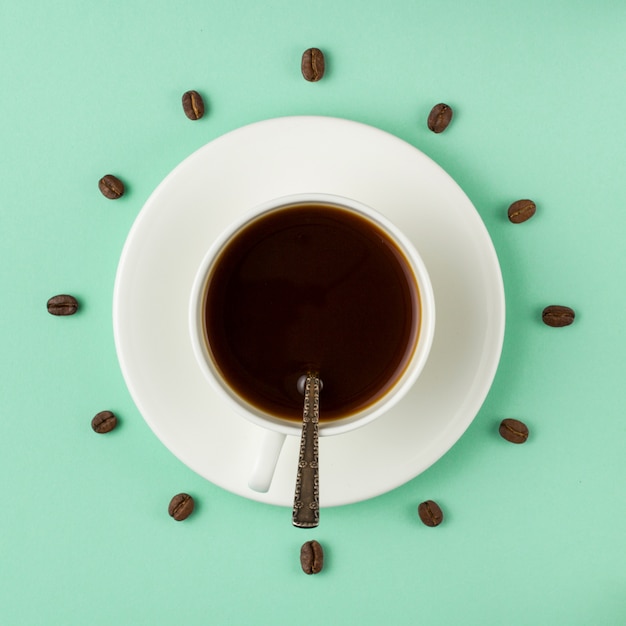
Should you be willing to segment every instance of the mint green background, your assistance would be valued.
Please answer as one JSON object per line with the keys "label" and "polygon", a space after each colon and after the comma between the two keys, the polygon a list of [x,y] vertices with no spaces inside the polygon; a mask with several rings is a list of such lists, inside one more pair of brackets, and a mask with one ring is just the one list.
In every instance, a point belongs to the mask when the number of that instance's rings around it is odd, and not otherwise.
{"label": "mint green background", "polygon": [[[626,625],[626,458],[625,309],[626,4],[621,0],[516,2],[438,0],[276,2],[195,0],[183,2],[82,2],[3,2],[0,8],[0,295],[1,299],[0,474],[3,495],[0,522],[0,622],[8,625],[263,624]],[[134,218],[158,182],[190,152],[228,131],[257,120],[292,114],[319,114],[351,118],[394,133],[427,153],[454,177],[474,202],[494,241],[502,265],[507,301],[507,324],[503,357],[492,389],[476,420],[454,448],[425,473],[390,493],[359,504],[323,510],[321,527],[311,532],[291,528],[289,510],[245,500],[206,482],[173,457],[147,427],[129,396],[116,360],[111,323],[112,288],[119,255]],[[299,75],[300,54],[311,45],[326,51],[328,71],[321,83],[309,84]],[[299,545],[315,537],[326,547],[326,567],[319,576],[306,577],[299,568]],[[551,303],[569,304],[578,312],[574,326],[551,330],[540,322],[540,310]],[[498,436],[497,426],[502,417],[522,418],[532,430],[528,444],[513,447]],[[79,297],[82,310],[72,318],[54,318],[45,311],[47,298],[66,291]],[[425,121],[431,106],[443,100],[455,109],[454,121],[442,136],[427,131]],[[198,89],[208,102],[206,118],[192,124],[182,113],[179,96],[187,89]],[[182,524],[166,515],[170,496],[186,490],[197,499],[197,512]],[[535,199],[539,210],[530,222],[513,226],[506,218],[507,204],[523,196]],[[439,501],[447,516],[442,527],[428,529],[416,518],[417,503],[430,498]],[[128,194],[114,203],[98,194],[97,179],[111,171],[128,182]],[[118,413],[121,427],[106,437],[92,433],[90,418],[104,408]]]}

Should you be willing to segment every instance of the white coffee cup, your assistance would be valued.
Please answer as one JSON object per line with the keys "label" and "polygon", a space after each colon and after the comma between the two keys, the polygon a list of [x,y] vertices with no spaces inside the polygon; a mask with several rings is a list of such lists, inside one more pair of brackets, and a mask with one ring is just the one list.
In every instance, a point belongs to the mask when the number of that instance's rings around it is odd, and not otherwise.
{"label": "white coffee cup", "polygon": [[266,213],[284,207],[312,203],[331,205],[350,211],[371,222],[385,233],[402,253],[417,284],[419,297],[420,315],[416,322],[415,345],[406,365],[394,383],[386,393],[363,409],[344,418],[334,419],[328,422],[320,421],[319,432],[320,437],[344,434],[367,424],[391,409],[412,387],[426,363],[433,339],[435,324],[435,305],[432,287],[425,265],[409,239],[395,226],[377,211],[355,200],[330,194],[304,193],[269,200],[247,212],[233,222],[211,245],[199,267],[192,288],[189,310],[189,325],[192,347],[199,366],[216,391],[231,404],[233,411],[266,431],[259,439],[259,452],[248,482],[250,488],[259,492],[266,492],[270,487],[275,468],[286,436],[300,437],[301,427],[298,423],[264,412],[241,397],[223,377],[211,353],[204,323],[207,286],[213,267],[221,252],[231,239],[253,220]]}

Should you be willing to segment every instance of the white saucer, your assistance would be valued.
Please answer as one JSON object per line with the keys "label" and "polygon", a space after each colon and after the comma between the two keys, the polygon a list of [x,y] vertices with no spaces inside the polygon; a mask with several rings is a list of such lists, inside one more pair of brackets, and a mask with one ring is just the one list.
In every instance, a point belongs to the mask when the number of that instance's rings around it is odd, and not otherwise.
{"label": "white saucer", "polygon": [[250,491],[247,483],[261,437],[261,429],[233,413],[204,378],[195,361],[188,332],[188,303],[195,272],[212,241],[237,215],[271,198],[305,192],[319,192],[351,197],[379,210],[409,236],[422,256],[431,277],[437,309],[436,333],[429,359],[416,385],[400,403],[377,421],[351,433],[320,439],[320,504],[324,507],[362,501],[400,486],[432,465],[459,439],[479,411],[494,378],[503,343],[505,315],[503,283],[495,250],[485,227],[469,199],[447,173],[417,149],[388,133],[356,122],[328,117],[289,117],[263,121],[233,131],[203,146],[174,169],[150,196],[131,229],[119,262],[113,301],[113,317],[116,348],[124,379],[142,416],[166,447],[191,469],[220,487],[250,499],[283,506],[292,506],[299,441],[293,436],[286,440],[269,493]]}

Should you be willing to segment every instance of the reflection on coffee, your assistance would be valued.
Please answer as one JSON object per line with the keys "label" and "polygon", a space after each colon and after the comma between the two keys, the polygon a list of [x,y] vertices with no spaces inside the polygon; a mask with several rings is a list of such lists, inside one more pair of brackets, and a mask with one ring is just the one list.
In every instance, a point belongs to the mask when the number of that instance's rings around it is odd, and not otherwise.
{"label": "reflection on coffee", "polygon": [[268,414],[301,421],[303,399],[297,389],[298,378],[312,367],[319,371],[324,384],[320,418],[327,420],[349,416],[372,404],[393,387],[411,358],[419,332],[420,301],[416,281],[403,253],[385,232],[368,219],[352,211],[330,204],[306,203],[274,209],[256,218],[235,234],[220,252],[207,281],[204,309],[205,333],[212,359],[226,382],[241,397]]}

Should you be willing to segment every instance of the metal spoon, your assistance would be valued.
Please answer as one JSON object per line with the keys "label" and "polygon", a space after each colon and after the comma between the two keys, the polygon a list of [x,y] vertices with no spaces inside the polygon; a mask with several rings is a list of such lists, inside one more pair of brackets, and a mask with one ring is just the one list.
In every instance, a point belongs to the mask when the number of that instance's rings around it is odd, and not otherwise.
{"label": "metal spoon", "polygon": [[319,448],[318,444],[319,426],[319,400],[321,383],[318,372],[312,371],[307,373],[304,383],[304,399],[302,431],[292,517],[293,525],[300,528],[313,528],[318,526],[319,522]]}

